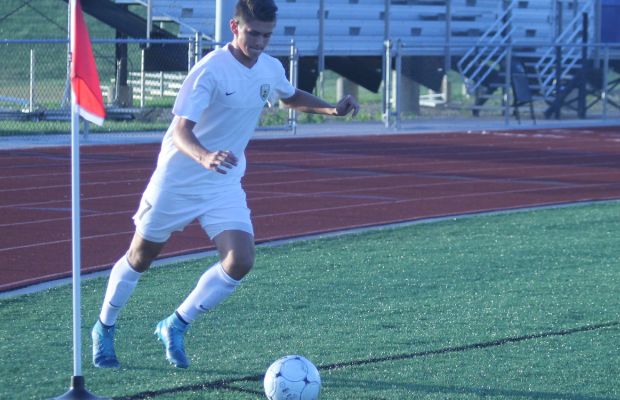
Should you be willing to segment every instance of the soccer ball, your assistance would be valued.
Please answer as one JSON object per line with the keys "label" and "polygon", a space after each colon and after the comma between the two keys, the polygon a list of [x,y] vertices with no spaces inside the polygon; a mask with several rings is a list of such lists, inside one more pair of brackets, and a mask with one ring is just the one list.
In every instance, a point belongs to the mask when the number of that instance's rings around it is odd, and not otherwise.
{"label": "soccer ball", "polygon": [[316,367],[308,360],[302,356],[296,355],[288,355],[277,360],[270,366],[266,372],[264,379],[264,387],[266,396],[270,400],[314,400],[318,399],[321,385],[320,376]]}

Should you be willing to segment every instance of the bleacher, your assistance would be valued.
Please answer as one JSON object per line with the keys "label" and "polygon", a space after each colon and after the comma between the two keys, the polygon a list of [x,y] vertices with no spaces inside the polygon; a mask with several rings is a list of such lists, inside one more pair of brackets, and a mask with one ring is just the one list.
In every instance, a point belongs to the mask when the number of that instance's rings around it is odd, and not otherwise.
{"label": "bleacher", "polygon": [[[394,40],[400,39],[406,43],[420,46],[420,54],[443,55],[443,46],[448,40],[453,47],[452,55],[463,55],[468,46],[473,46],[477,41],[501,14],[503,1],[494,0],[390,0],[389,37]],[[382,53],[386,25],[384,0],[325,0],[324,36],[324,55],[345,56],[377,55]],[[301,55],[316,55],[318,51],[319,35],[319,0],[283,0],[278,2],[279,17],[272,43],[272,51],[279,55],[287,55],[287,45],[294,39]],[[153,20],[179,23],[179,37],[193,37],[198,33],[211,38],[215,37],[215,0],[151,0]],[[513,32],[513,41],[526,42],[551,41],[555,33],[554,0],[512,0],[507,3],[515,3],[512,16]],[[563,23],[567,24],[574,17],[574,13],[585,0],[563,0]],[[146,6],[148,0],[116,0],[117,3],[134,3]],[[452,17],[447,21],[448,11]],[[448,28],[451,34],[447,38]]]}
{"label": "bleacher", "polygon": [[[574,20],[593,0],[390,0],[388,4],[383,0],[325,0],[324,6],[322,54],[326,61],[326,67],[371,90],[377,90],[382,79],[381,58],[385,53],[384,44],[386,37],[395,42],[399,40],[417,67],[404,70],[403,74],[435,91],[439,91],[447,60],[450,68],[460,71],[472,94],[481,84],[489,95],[506,80],[497,72],[507,61],[507,48],[498,46],[513,45],[512,60],[523,63],[532,87],[537,91],[542,85],[540,61],[545,58],[552,61],[546,52],[560,33],[568,29],[577,30]],[[301,87],[310,91],[316,81],[317,59],[321,50],[320,25],[320,0],[278,0],[278,22],[268,52],[283,59],[289,55],[289,43],[294,39],[300,57]],[[176,22],[179,26],[179,36],[215,38],[215,0],[151,0],[153,21]],[[118,2],[147,5],[147,0],[114,0]],[[446,48],[450,46],[450,59],[446,58]],[[594,17],[593,8],[588,8],[592,21]],[[474,76],[467,76],[464,71],[474,72]],[[475,64],[468,67],[467,62]]]}
{"label": "bleacher", "polygon": [[[382,53],[385,33],[385,0],[332,0],[325,2],[324,32],[325,36],[324,55],[378,55]],[[393,0],[390,4],[389,37],[413,43],[423,43],[425,47],[436,45],[435,49],[426,49],[432,54],[442,54],[442,45],[446,42],[447,12],[446,0],[433,1],[415,0]],[[272,42],[272,52],[284,51],[293,38],[301,55],[316,55],[318,51],[319,35],[319,0],[286,0],[278,2],[278,22]],[[215,0],[152,0],[153,21],[179,22],[180,36],[191,37],[198,32],[208,37],[215,37]],[[452,0],[450,10],[452,17],[450,23],[451,43],[462,45],[473,44],[476,40],[493,21],[497,14],[498,4],[497,0]],[[135,0],[140,4],[146,5],[146,0]]]}

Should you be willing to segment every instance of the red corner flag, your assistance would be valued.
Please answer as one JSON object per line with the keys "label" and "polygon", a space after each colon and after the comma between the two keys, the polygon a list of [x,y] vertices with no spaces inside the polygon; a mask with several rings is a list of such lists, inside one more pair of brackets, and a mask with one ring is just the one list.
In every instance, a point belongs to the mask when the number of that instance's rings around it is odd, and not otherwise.
{"label": "red corner flag", "polygon": [[78,107],[80,116],[89,121],[98,125],[102,125],[105,117],[105,113],[99,80],[88,31],[83,15],[80,0],[73,0],[71,12],[71,86],[74,96],[75,102]]}

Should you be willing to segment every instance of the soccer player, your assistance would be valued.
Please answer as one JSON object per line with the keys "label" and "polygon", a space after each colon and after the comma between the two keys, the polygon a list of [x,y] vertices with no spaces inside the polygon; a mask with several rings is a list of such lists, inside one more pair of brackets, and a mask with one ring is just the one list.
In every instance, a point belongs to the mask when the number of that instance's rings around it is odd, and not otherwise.
{"label": "soccer player", "polygon": [[287,106],[303,112],[337,116],[356,115],[359,109],[357,101],[348,95],[333,105],[307,92],[295,88],[286,79],[284,68],[278,60],[263,53],[275,28],[277,8],[273,0],[239,0],[229,24],[234,37],[231,43],[209,53],[192,68],[181,87],[173,107],[173,119],[163,139],[156,168],[144,193],[134,219],[136,230],[127,252],[112,268],[99,318],[92,330],[94,366],[106,368],[120,368],[114,348],[114,335],[117,318],[143,274],[158,255],[173,232],[181,230],[194,220],[198,220],[217,248],[220,260],[204,272],[191,292],[172,314],[156,325],[155,334],[164,346],[166,359],[176,367],[187,368],[189,364],[184,347],[184,335],[193,321],[202,314],[213,309],[232,294],[253,266],[255,253],[252,222],[241,182],[246,166],[244,152],[265,105],[280,100]]}

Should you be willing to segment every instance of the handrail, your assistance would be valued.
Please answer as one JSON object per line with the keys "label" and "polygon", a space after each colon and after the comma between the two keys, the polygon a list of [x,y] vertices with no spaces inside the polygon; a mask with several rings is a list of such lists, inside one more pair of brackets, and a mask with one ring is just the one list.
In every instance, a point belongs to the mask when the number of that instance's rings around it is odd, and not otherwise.
{"label": "handrail", "polygon": [[[569,76],[581,57],[581,53],[577,47],[572,47],[565,53],[561,55],[560,62],[561,67],[560,72],[556,71],[557,57],[557,49],[564,47],[568,44],[576,44],[580,42],[582,15],[588,12],[590,22],[594,20],[594,0],[589,0],[583,4],[575,16],[553,42],[552,46],[545,51],[534,66],[537,73],[542,95],[549,100],[553,99],[553,94],[556,88],[557,79],[563,80]],[[593,24],[589,23],[587,28],[591,31],[593,28]]]}
{"label": "handrail", "polygon": [[510,41],[514,31],[514,27],[512,27],[512,12],[516,4],[516,0],[513,0],[498,16],[494,22],[484,33],[470,50],[458,61],[457,66],[464,80],[469,93],[474,93],[476,89],[480,86],[502,60],[505,59],[507,50],[501,51],[497,44],[504,44]]}

